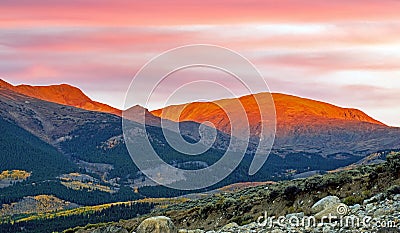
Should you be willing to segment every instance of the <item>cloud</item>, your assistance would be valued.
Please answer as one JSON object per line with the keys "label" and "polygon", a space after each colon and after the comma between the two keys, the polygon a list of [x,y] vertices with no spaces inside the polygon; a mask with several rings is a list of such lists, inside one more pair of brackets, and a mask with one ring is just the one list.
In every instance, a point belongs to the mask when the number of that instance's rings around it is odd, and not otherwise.
{"label": "cloud", "polygon": [[276,1],[272,0],[256,1],[225,0],[216,2],[211,0],[201,1],[168,0],[163,2],[151,1],[130,1],[126,0],[109,2],[104,0],[98,1],[94,4],[90,2],[80,0],[76,1],[56,1],[40,0],[35,2],[27,1],[2,1],[2,7],[0,11],[0,21],[4,27],[27,26],[40,26],[44,24],[53,25],[87,25],[91,26],[104,25],[114,26],[119,25],[161,25],[222,24],[252,22],[286,22],[290,21],[303,22],[328,21],[397,19],[400,3],[395,0],[384,0],[379,2],[371,0],[325,1],[290,0]]}

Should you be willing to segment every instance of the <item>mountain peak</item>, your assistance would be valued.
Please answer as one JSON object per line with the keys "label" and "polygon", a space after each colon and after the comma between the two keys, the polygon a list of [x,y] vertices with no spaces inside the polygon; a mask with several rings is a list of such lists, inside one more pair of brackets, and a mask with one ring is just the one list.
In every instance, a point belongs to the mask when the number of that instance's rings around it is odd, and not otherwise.
{"label": "mountain peak", "polygon": [[[377,126],[385,126],[384,124],[376,120],[359,110],[348,108],[343,108],[330,104],[319,101],[278,93],[272,93],[273,100],[275,105],[277,128],[277,135],[285,135],[300,131],[309,132],[318,132],[327,128],[339,128],[356,127],[368,123]],[[215,125],[217,129],[229,134],[231,129],[230,121],[225,112],[220,106],[224,106],[227,109],[234,112],[237,107],[236,101],[239,100],[244,108],[249,119],[250,131],[252,135],[256,135],[261,120],[259,111],[255,96],[262,99],[264,95],[270,95],[270,93],[259,93],[257,94],[244,96],[237,99],[224,99],[211,102],[198,102],[181,105],[171,106],[150,112],[154,115],[174,121],[194,121],[200,123],[206,121],[210,121]],[[243,122],[243,127],[247,126],[247,122]],[[241,124],[241,122],[236,123]]]}
{"label": "mountain peak", "polygon": [[68,84],[61,84],[46,86],[34,86],[22,84],[23,85],[14,86],[8,83],[1,79],[0,83],[0,87],[4,87],[18,93],[35,98],[59,104],[71,106],[91,111],[94,111],[110,113],[116,115],[121,115],[121,111],[108,105],[97,102],[92,100],[86,95],[78,88]]}

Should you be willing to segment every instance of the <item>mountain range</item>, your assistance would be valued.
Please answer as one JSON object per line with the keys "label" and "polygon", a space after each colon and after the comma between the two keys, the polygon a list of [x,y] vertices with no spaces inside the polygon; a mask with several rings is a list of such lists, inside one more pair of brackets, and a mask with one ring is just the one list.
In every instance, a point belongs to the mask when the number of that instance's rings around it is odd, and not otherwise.
{"label": "mountain range", "polygon": [[[376,120],[359,110],[339,107],[318,101],[277,93],[272,94],[276,110],[277,132],[275,142],[267,162],[255,176],[249,176],[247,171],[256,147],[260,118],[258,108],[254,101],[254,96],[261,98],[269,93],[260,93],[233,99],[227,99],[208,102],[197,102],[150,111],[138,105],[123,111],[92,100],[77,88],[65,84],[40,87],[24,85],[15,86],[0,80],[0,118],[4,136],[0,150],[3,157],[0,166],[0,171],[15,169],[24,170],[34,175],[26,181],[4,188],[0,195],[0,203],[8,203],[12,200],[18,200],[30,195],[48,194],[78,204],[95,204],[115,201],[136,199],[146,196],[175,196],[183,193],[158,186],[142,174],[132,161],[125,145],[122,129],[122,115],[139,128],[138,121],[145,119],[148,135],[155,150],[161,153],[163,160],[174,166],[187,169],[196,169],[209,166],[221,158],[229,143],[230,123],[220,104],[235,112],[232,102],[239,100],[243,105],[249,120],[252,137],[243,162],[220,186],[243,181],[255,181],[276,180],[292,178],[297,174],[315,171],[328,171],[352,164],[377,151],[400,148],[400,129],[388,126]],[[202,140],[199,129],[204,121],[210,121],[217,129],[217,138],[209,150],[198,156],[186,156],[170,147],[163,135],[160,116],[166,121],[166,130],[170,130],[173,138],[182,137],[191,144]],[[16,144],[26,149],[25,157],[17,156]],[[169,125],[175,124],[178,120],[180,132],[170,129]],[[49,169],[59,162],[66,166],[62,169]],[[39,184],[45,181],[51,183],[52,190]],[[46,164],[44,156],[48,156],[50,160]],[[178,116],[176,109],[182,110]],[[26,165],[25,160],[31,161]]]}

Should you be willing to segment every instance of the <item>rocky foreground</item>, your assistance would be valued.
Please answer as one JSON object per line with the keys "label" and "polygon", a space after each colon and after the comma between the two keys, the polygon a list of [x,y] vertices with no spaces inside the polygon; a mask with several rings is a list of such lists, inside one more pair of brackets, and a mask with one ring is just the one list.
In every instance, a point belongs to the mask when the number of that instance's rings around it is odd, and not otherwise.
{"label": "rocky foreground", "polygon": [[[254,222],[240,226],[236,223],[232,222],[219,229],[206,231],[199,229],[194,230],[178,229],[174,224],[170,218],[163,216],[152,217],[145,220],[137,227],[135,233],[237,233],[241,232],[245,233],[266,232],[276,233],[291,232],[323,232],[330,233],[341,232],[345,233],[352,232],[376,232],[380,233],[389,232],[400,232],[400,194],[390,195],[383,193],[379,193],[371,198],[364,200],[362,205],[358,204],[350,206],[340,202],[339,198],[335,196],[328,196],[320,200],[313,205],[311,209],[314,214],[311,216],[306,216],[303,212],[287,214],[286,216],[268,216],[268,213],[260,213],[260,217]],[[128,233],[128,230],[121,227],[111,226],[95,229],[92,233]]]}
{"label": "rocky foreground", "polygon": [[386,163],[371,165],[359,166],[349,170],[313,176],[308,178],[265,184],[236,191],[220,193],[175,204],[157,206],[150,214],[116,222],[93,224],[66,230],[65,233],[126,233],[130,232],[141,233],[186,233],[260,232],[310,232],[325,232],[329,233],[338,232],[400,232],[400,153],[392,153],[388,154]]}

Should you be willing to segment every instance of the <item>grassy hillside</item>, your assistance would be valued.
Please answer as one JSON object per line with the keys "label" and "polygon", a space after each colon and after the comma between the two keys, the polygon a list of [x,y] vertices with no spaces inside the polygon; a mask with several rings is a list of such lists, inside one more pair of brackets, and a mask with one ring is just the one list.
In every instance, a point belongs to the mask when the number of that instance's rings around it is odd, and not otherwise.
{"label": "grassy hillside", "polygon": [[139,198],[138,194],[133,193],[133,190],[128,187],[122,187],[117,194],[93,190],[76,190],[66,187],[59,182],[58,176],[72,172],[80,171],[77,165],[67,159],[67,157],[59,152],[52,146],[46,143],[35,136],[16,125],[2,119],[0,119],[0,127],[3,131],[0,135],[0,173],[4,175],[9,170],[20,170],[30,173],[30,177],[23,181],[15,183],[11,186],[5,187],[0,189],[0,204],[9,204],[21,200],[27,196],[33,196],[45,194],[48,195],[53,195],[64,200],[83,205],[93,205],[121,201],[134,200]]}
{"label": "grassy hillside", "polygon": [[[254,221],[266,210],[270,216],[281,216],[290,213],[303,212],[307,215],[311,212],[310,208],[315,202],[328,195],[338,196],[344,204],[352,205],[358,203],[378,193],[386,193],[387,195],[400,194],[400,152],[392,152],[387,157],[387,162],[380,164],[360,166],[354,169],[314,176],[308,178],[276,182],[243,189],[239,191],[218,193],[201,198],[176,204],[159,206],[151,214],[129,220],[122,220],[118,222],[103,224],[121,226],[132,232],[146,217],[164,215],[173,219],[178,228],[207,230],[219,228],[230,222],[235,222],[241,225]],[[78,232],[82,233],[91,232],[100,226],[87,226],[83,228],[71,229],[67,232]]]}

